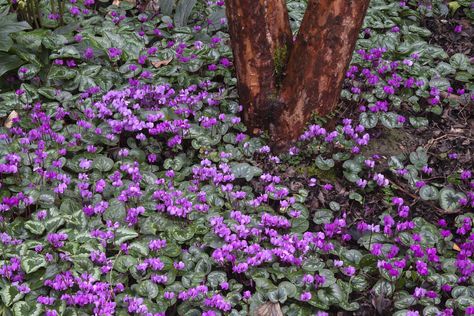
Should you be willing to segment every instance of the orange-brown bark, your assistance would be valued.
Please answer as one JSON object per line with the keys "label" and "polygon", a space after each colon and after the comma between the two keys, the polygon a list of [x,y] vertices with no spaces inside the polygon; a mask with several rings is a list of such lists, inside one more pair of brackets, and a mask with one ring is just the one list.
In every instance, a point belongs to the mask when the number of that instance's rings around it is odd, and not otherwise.
{"label": "orange-brown bark", "polygon": [[[240,97],[241,102],[244,106],[244,120],[252,133],[269,127],[273,146],[278,149],[287,148],[291,142],[295,141],[302,132],[312,113],[325,115],[332,111],[337,104],[342,86],[346,69],[350,61],[370,0],[310,0],[295,43],[292,43],[285,0],[227,0],[226,5]],[[277,63],[283,63],[283,77],[281,66],[275,62],[275,58],[281,51],[281,47],[289,52],[289,61],[279,59]]]}
{"label": "orange-brown bark", "polygon": [[274,59],[276,50],[291,45],[292,37],[285,0],[226,0],[227,17],[229,22],[231,41],[238,84],[238,90],[241,102],[244,106],[244,121],[251,132],[255,133],[266,126],[266,103],[269,98],[275,98],[277,92],[275,64]]}
{"label": "orange-brown bark", "polygon": [[365,14],[369,4],[369,0],[310,0],[295,44],[292,50],[287,68],[287,75],[283,82],[282,88],[280,92],[280,101],[285,105],[275,124],[273,135],[275,144],[279,147],[284,147],[288,141],[295,140],[302,132],[313,111],[319,115],[326,115],[336,106],[339,98],[346,70],[351,58]]}

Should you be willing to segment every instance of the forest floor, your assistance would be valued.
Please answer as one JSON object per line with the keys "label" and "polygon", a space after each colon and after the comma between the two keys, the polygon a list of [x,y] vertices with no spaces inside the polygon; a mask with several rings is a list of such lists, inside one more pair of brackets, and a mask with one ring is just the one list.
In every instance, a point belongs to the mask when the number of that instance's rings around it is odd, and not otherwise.
{"label": "forest floor", "polygon": [[[474,9],[472,1],[418,1],[372,0],[344,85],[339,106],[329,118],[314,117],[301,139],[284,154],[272,153],[266,137],[249,135],[241,117],[223,1],[162,0],[137,7],[132,1],[68,1],[62,9],[41,0],[39,20],[21,21],[33,17],[30,6],[0,1],[0,315],[84,316],[89,315],[206,315],[474,315]],[[306,1],[288,0],[291,28],[296,32],[304,13]]]}

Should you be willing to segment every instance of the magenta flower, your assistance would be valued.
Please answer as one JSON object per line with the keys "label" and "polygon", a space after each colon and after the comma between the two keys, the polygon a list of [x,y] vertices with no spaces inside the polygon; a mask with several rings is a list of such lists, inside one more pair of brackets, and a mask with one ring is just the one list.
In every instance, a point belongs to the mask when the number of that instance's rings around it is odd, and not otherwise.
{"label": "magenta flower", "polygon": [[112,47],[108,49],[108,53],[110,58],[112,59],[116,59],[122,55],[122,50],[118,48]]}
{"label": "magenta flower", "polygon": [[307,301],[311,300],[312,296],[310,292],[303,292],[300,296],[300,300],[303,301]]}

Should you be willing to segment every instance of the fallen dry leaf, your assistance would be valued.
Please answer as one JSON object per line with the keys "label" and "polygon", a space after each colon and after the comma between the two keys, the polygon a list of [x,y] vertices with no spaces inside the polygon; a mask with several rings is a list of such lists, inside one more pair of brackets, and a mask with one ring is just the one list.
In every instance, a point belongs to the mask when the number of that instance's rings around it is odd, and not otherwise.
{"label": "fallen dry leaf", "polygon": [[7,118],[4,124],[5,127],[9,129],[12,128],[13,124],[13,120],[19,117],[18,113],[16,111],[12,111]]}
{"label": "fallen dry leaf", "polygon": [[174,58],[171,58],[169,59],[157,61],[153,61],[151,62],[154,67],[159,68],[159,67],[168,65],[172,60]]}
{"label": "fallen dry leaf", "polygon": [[453,250],[460,252],[461,250],[459,246],[455,243],[453,245]]}
{"label": "fallen dry leaf", "polygon": [[114,0],[112,4],[118,6],[119,6],[121,1],[125,1],[129,3],[131,3],[135,5],[136,4],[136,0]]}
{"label": "fallen dry leaf", "polygon": [[256,312],[256,316],[283,316],[279,303],[275,303],[267,302],[259,307]]}

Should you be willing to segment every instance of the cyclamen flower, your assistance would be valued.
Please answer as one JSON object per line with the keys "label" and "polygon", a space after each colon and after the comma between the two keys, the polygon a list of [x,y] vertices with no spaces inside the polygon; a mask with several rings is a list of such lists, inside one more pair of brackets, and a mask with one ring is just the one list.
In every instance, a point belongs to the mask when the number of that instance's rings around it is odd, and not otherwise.
{"label": "cyclamen flower", "polygon": [[416,267],[417,271],[420,275],[424,276],[428,275],[428,267],[426,263],[422,261],[416,261]]}
{"label": "cyclamen flower", "polygon": [[384,90],[385,93],[389,95],[393,95],[395,92],[394,88],[391,86],[384,86],[383,90]]}
{"label": "cyclamen flower", "polygon": [[463,170],[460,175],[460,178],[463,180],[467,180],[471,178],[472,176],[472,172],[469,170]]}
{"label": "cyclamen flower", "polygon": [[228,290],[229,288],[229,283],[227,282],[224,282],[220,283],[220,288],[223,290]]}
{"label": "cyclamen flower", "polygon": [[333,189],[333,185],[329,184],[325,184],[323,187],[325,190],[330,191]]}
{"label": "cyclamen flower", "polygon": [[92,48],[88,47],[87,47],[84,52],[84,58],[86,59],[90,59],[94,58],[94,50]]}
{"label": "cyclamen flower", "polygon": [[140,206],[136,208],[131,208],[127,210],[127,215],[125,219],[125,221],[130,225],[128,226],[132,226],[138,223],[138,216],[144,214],[145,210],[146,209],[142,206]]}
{"label": "cyclamen flower", "polygon": [[76,16],[80,14],[80,9],[78,7],[74,6],[72,6],[69,11],[72,14],[70,15]]}
{"label": "cyclamen flower", "polygon": [[376,181],[377,185],[384,187],[387,187],[389,184],[389,180],[385,178],[382,174],[379,173],[374,175],[373,180]]}
{"label": "cyclamen flower", "polygon": [[251,292],[247,290],[247,292],[246,290],[243,294],[243,298],[245,299],[249,299],[251,296]]}
{"label": "cyclamen flower", "polygon": [[40,296],[37,298],[37,302],[44,305],[51,305],[55,303],[56,298],[52,297],[44,296]]}
{"label": "cyclamen flower", "polygon": [[418,299],[420,299],[424,297],[427,291],[424,288],[416,287],[413,296],[414,297]]}
{"label": "cyclamen flower", "polygon": [[345,268],[344,269],[344,273],[349,276],[353,276],[355,274],[356,270],[354,267],[350,266],[349,266]]}
{"label": "cyclamen flower", "polygon": [[304,282],[302,283],[309,284],[314,282],[314,276],[307,274],[305,276],[304,274],[302,281]]}
{"label": "cyclamen flower", "polygon": [[312,296],[310,292],[303,292],[300,296],[300,300],[303,301],[307,301],[311,300]]}
{"label": "cyclamen flower", "polygon": [[116,58],[121,56],[122,52],[122,50],[118,48],[112,47],[108,49],[109,57],[112,59],[116,59]]}
{"label": "cyclamen flower", "polygon": [[38,211],[38,213],[36,215],[37,219],[40,220],[40,221],[45,219],[47,215],[47,211],[45,210],[40,210],[42,211]]}
{"label": "cyclamen flower", "polygon": [[367,183],[368,183],[367,180],[365,180],[361,178],[357,180],[356,184],[359,188],[363,188],[362,189],[366,187]]}
{"label": "cyclamen flower", "polygon": [[184,262],[180,261],[181,262],[174,262],[173,265],[176,270],[182,270],[186,267],[185,266]]}
{"label": "cyclamen flower", "polygon": [[474,306],[470,306],[468,307],[467,307],[465,312],[467,316],[468,315],[474,315]]}
{"label": "cyclamen flower", "polygon": [[226,301],[222,295],[218,294],[214,295],[210,298],[206,298],[204,301],[204,305],[209,307],[213,307],[222,311],[227,312],[231,310],[232,309],[232,305],[228,302]]}
{"label": "cyclamen flower", "polygon": [[90,168],[92,164],[92,161],[87,159],[81,158],[79,160],[79,167],[86,170]]}
{"label": "cyclamen flower", "polygon": [[161,249],[166,247],[166,240],[164,239],[159,239],[155,240],[151,240],[149,243],[149,249],[153,251],[157,251]]}
{"label": "cyclamen flower", "polygon": [[47,239],[50,244],[55,248],[59,248],[64,246],[64,241],[68,239],[68,235],[64,233],[51,233],[47,235]]}
{"label": "cyclamen flower", "polygon": [[299,148],[298,148],[294,146],[289,149],[289,154],[292,156],[297,155],[299,152]]}
{"label": "cyclamen flower", "polygon": [[70,271],[67,271],[60,273],[55,276],[54,279],[50,280],[49,279],[44,281],[44,285],[48,286],[57,291],[63,291],[68,289],[74,286],[74,278],[71,272]]}

